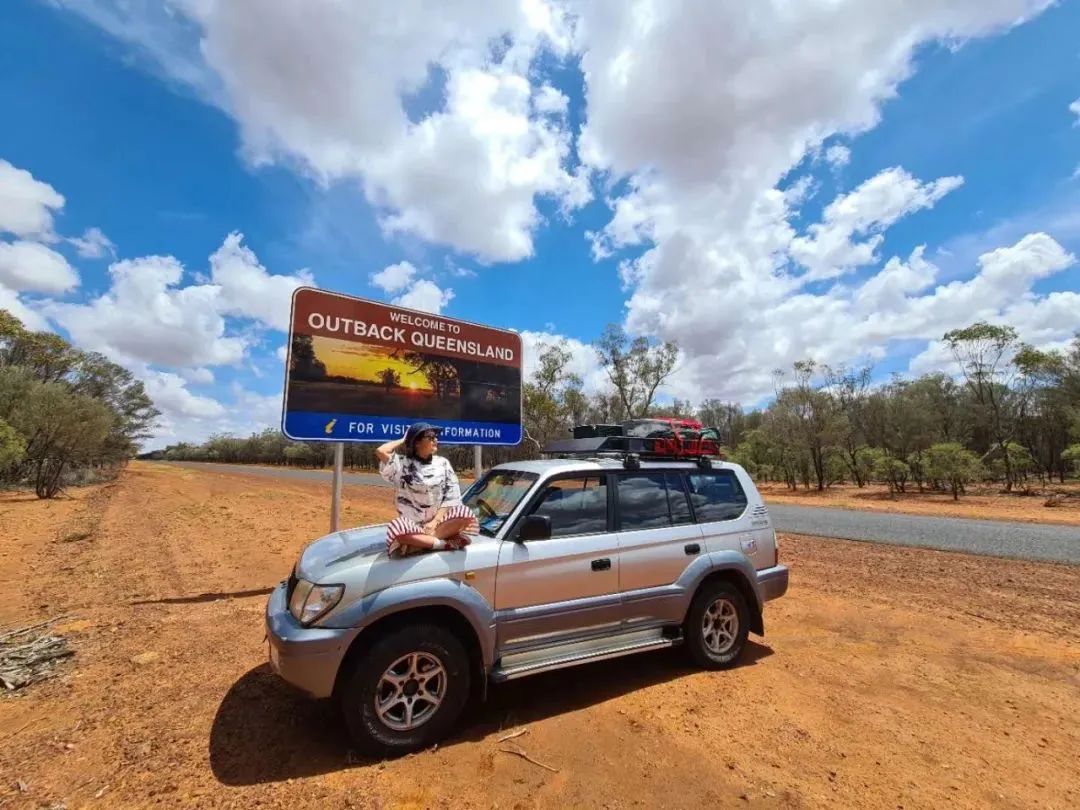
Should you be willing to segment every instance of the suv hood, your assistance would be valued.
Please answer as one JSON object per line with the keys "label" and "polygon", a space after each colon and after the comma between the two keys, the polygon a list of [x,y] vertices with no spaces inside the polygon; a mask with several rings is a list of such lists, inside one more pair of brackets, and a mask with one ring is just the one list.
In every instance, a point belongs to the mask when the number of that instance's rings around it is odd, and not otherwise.
{"label": "suv hood", "polygon": [[296,568],[297,576],[310,582],[327,582],[340,577],[341,573],[359,563],[370,563],[373,559],[386,551],[386,523],[339,531],[326,535],[310,543],[302,552]]}

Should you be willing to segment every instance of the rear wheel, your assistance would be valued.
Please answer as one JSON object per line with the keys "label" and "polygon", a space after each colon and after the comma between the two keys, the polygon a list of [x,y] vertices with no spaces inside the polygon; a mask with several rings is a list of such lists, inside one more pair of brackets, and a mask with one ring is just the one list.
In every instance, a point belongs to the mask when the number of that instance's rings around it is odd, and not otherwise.
{"label": "rear wheel", "polygon": [[469,696],[470,674],[466,650],[454,633],[442,626],[428,624],[394,630],[379,638],[364,655],[356,659],[340,694],[341,706],[350,735],[358,750],[369,756],[398,756],[431,746],[447,734],[460,716]]}
{"label": "rear wheel", "polygon": [[720,581],[706,586],[696,596],[688,613],[684,630],[687,650],[696,664],[707,669],[722,669],[734,665],[742,653],[749,633],[750,618],[745,599],[737,587],[728,582]]}

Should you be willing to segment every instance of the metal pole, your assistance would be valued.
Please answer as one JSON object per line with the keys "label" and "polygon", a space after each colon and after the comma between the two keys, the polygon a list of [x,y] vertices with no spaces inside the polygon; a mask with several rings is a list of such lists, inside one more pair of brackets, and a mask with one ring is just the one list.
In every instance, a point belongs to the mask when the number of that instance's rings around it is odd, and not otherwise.
{"label": "metal pole", "polygon": [[332,489],[331,524],[331,532],[338,531],[339,523],[343,470],[344,442],[336,442],[334,450],[334,463]]}
{"label": "metal pole", "polygon": [[474,445],[474,467],[475,479],[479,480],[482,474],[482,449],[481,445]]}

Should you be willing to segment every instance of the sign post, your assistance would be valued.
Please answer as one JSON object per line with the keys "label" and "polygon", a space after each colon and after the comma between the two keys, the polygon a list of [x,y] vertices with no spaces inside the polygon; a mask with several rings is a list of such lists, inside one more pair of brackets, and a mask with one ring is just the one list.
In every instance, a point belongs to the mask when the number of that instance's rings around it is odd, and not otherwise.
{"label": "sign post", "polygon": [[441,444],[473,444],[476,475],[481,474],[481,445],[516,445],[522,440],[522,339],[518,333],[302,286],[293,292],[281,430],[289,439],[336,442],[331,526],[338,528],[344,442],[383,443],[403,436],[410,425],[421,420],[441,429]]}
{"label": "sign post", "polygon": [[334,450],[334,463],[332,489],[331,524],[331,532],[337,532],[339,527],[341,492],[342,489],[344,442],[336,442]]}
{"label": "sign post", "polygon": [[474,477],[477,481],[482,476],[482,447],[479,445],[474,445]]}

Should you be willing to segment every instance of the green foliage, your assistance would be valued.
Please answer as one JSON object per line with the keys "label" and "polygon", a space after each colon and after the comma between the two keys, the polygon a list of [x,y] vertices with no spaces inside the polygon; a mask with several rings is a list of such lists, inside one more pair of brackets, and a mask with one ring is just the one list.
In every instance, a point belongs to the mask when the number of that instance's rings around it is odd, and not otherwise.
{"label": "green foliage", "polygon": [[949,488],[953,495],[954,500],[958,500],[959,494],[963,492],[965,484],[975,481],[983,474],[982,464],[977,456],[957,442],[935,444],[926,451],[924,461],[926,475],[931,479],[942,482]]}
{"label": "green foliage", "polygon": [[905,492],[907,482],[911,476],[911,471],[909,465],[901,459],[887,455],[882,451],[877,451],[881,453],[877,458],[874,465],[874,476],[879,480],[886,482],[893,493],[901,493]]}
{"label": "green foliage", "polygon": [[1070,468],[1074,475],[1080,476],[1080,444],[1073,444],[1062,452],[1062,459]]}
{"label": "green foliage", "polygon": [[0,474],[23,461],[26,451],[26,441],[18,431],[4,420],[0,418]]}
{"label": "green foliage", "polygon": [[56,334],[29,331],[9,313],[0,309],[0,419],[15,435],[4,439],[0,460],[11,457],[0,465],[0,475],[6,483],[32,482],[39,497],[53,497],[62,489],[64,482],[87,468],[114,469],[131,457],[158,415],[143,386],[131,373],[99,354],[80,351]]}

